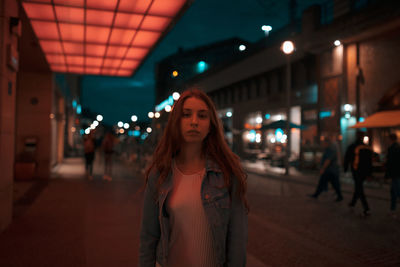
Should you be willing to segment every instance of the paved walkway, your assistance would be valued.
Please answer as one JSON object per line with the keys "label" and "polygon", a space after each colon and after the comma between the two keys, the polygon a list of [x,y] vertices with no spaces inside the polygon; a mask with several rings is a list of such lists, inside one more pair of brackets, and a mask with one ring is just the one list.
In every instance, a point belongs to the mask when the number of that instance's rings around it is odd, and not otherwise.
{"label": "paved walkway", "polygon": [[[292,167],[289,171],[291,175],[287,176],[284,174],[285,170],[284,168],[272,167],[266,164],[261,160],[256,161],[242,161],[242,163],[247,172],[268,177],[270,179],[277,179],[283,181],[288,181],[299,184],[317,186],[319,175],[317,171],[300,172],[296,169]],[[378,174],[375,180],[370,181],[366,181],[364,185],[365,191],[369,198],[374,198],[384,200],[390,200],[390,187],[389,183],[385,183],[382,178]],[[353,192],[353,180],[350,172],[346,173],[341,173],[340,177],[341,185],[343,193],[352,194]]]}
{"label": "paved walkway", "polygon": [[[53,171],[52,179],[45,181],[16,182],[14,188],[15,198],[13,223],[0,236],[0,266],[43,266],[88,266],[92,267],[113,266],[137,266],[143,179],[143,174],[135,169],[133,163],[125,164],[118,161],[114,162],[114,173],[112,182],[102,180],[103,167],[101,155],[97,155],[94,168],[94,181],[85,180],[83,158],[67,159]],[[252,208],[249,218],[248,267],[280,266],[364,266],[364,262],[376,266],[395,266],[400,260],[398,242],[393,234],[397,235],[400,231],[395,227],[398,223],[387,219],[384,214],[388,204],[388,185],[372,183],[368,185],[367,193],[374,207],[372,219],[364,221],[351,217],[343,206],[332,203],[330,194],[326,194],[317,202],[307,199],[304,194],[316,187],[317,173],[304,174],[291,170],[291,176],[284,176],[281,169],[275,169],[256,162],[242,162],[249,173],[249,200]],[[352,189],[351,179],[343,177],[342,182],[345,199],[349,199]],[[387,248],[393,246],[393,250]]]}
{"label": "paved walkway", "polygon": [[[21,266],[25,267],[34,266],[47,267],[80,266],[101,267],[116,266],[120,267],[129,266],[137,266],[139,243],[139,236],[143,178],[134,168],[125,165],[120,162],[114,162],[114,174],[112,182],[102,180],[102,157],[96,157],[94,168],[94,181],[85,180],[84,163],[82,158],[65,159],[64,163],[53,170],[52,178],[48,181],[15,182],[15,191],[14,218],[12,223],[0,236],[0,266],[16,267]],[[247,267],[264,267],[265,265],[249,254]]]}

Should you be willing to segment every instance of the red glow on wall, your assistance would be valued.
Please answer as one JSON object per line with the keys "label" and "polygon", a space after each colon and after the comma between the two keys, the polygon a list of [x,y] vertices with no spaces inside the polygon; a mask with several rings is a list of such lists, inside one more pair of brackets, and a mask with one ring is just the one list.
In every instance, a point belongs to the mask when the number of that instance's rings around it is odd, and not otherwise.
{"label": "red glow on wall", "polygon": [[168,27],[179,12],[189,0],[74,0],[22,0],[23,7],[30,20],[35,33],[52,71],[96,75],[131,76]]}

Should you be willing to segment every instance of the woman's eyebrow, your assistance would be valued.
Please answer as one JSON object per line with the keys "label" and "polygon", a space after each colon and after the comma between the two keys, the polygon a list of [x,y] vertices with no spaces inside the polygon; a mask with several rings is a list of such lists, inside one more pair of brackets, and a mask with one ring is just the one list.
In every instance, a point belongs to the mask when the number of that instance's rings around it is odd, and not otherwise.
{"label": "woman's eyebrow", "polygon": [[[197,112],[207,112],[210,110],[206,109],[199,109],[201,110],[197,110]],[[193,111],[193,109],[189,108],[183,108],[183,111]]]}

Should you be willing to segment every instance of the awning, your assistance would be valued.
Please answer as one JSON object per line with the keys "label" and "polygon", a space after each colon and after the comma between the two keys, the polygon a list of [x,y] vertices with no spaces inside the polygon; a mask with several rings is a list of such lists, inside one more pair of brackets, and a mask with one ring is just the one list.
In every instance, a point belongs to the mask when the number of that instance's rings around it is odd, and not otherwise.
{"label": "awning", "polygon": [[400,126],[400,110],[393,110],[389,111],[383,111],[375,113],[368,117],[362,122],[360,122],[350,127],[351,128],[376,128],[395,127]]}
{"label": "awning", "polygon": [[61,0],[22,0],[22,5],[30,21],[52,71],[96,75],[131,76],[158,41],[175,21],[176,18],[193,0]]}

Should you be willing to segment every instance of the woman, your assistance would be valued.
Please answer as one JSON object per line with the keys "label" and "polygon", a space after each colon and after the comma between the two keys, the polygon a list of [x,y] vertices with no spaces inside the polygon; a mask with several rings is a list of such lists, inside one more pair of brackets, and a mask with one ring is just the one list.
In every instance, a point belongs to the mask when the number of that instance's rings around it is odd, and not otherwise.
{"label": "woman", "polygon": [[158,265],[171,267],[182,266],[245,266],[246,262],[247,227],[247,217],[248,205],[245,195],[246,191],[246,175],[241,166],[239,159],[229,148],[224,138],[221,125],[216,113],[215,107],[209,97],[202,91],[195,89],[184,92],[174,106],[161,139],[154,153],[152,163],[146,173],[146,182],[140,239],[140,266],[145,267]]}

